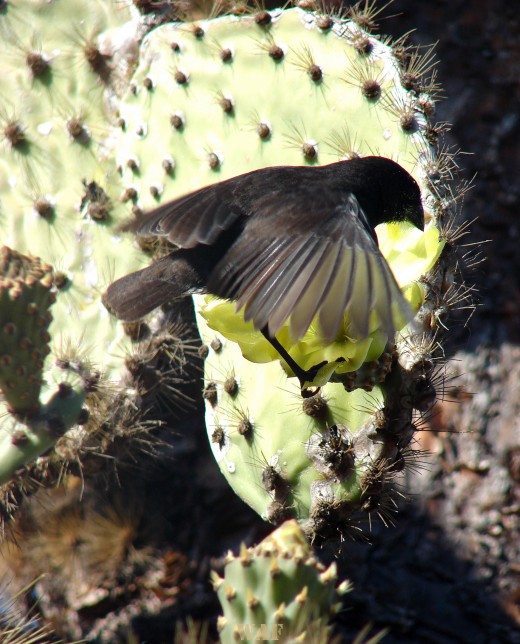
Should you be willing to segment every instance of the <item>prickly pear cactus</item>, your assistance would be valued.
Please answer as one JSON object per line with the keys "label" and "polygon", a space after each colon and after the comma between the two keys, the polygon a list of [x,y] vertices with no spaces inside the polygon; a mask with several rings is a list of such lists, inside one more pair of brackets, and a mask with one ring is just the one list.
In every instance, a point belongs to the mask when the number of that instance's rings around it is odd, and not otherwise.
{"label": "prickly pear cactus", "polygon": [[[205,388],[208,434],[218,465],[238,494],[265,518],[277,522],[289,516],[298,518],[309,534],[335,534],[354,521],[357,512],[386,514],[387,484],[405,466],[415,410],[425,410],[434,401],[432,339],[452,301],[454,257],[449,233],[454,197],[445,184],[451,172],[449,155],[437,156],[434,145],[437,132],[430,122],[437,91],[435,81],[421,78],[430,68],[430,56],[423,62],[400,43],[395,45],[371,35],[372,17],[355,9],[344,15],[294,9],[255,12],[192,23],[167,24],[154,30],[140,43],[140,29],[127,8],[98,0],[89,4],[20,0],[6,5],[0,14],[0,35],[7,48],[1,70],[0,130],[5,144],[0,151],[0,228],[5,244],[52,265],[57,298],[49,331],[53,339],[47,365],[88,363],[89,370],[118,385],[112,392],[121,402],[146,388],[142,353],[134,358],[129,328],[112,320],[101,304],[101,292],[112,279],[137,269],[148,261],[118,225],[130,215],[207,184],[268,165],[322,164],[359,155],[376,154],[394,159],[413,174],[421,186],[427,218],[425,233],[403,225],[380,226],[377,232],[381,248],[416,314],[415,326],[390,339],[374,323],[367,338],[341,336],[327,347],[313,329],[295,345],[283,329],[279,338],[302,368],[326,361],[313,384],[321,390],[304,401],[288,369],[261,336],[235,314],[232,303],[197,297],[199,328],[206,346]],[[84,415],[93,412],[87,428],[74,434],[89,436],[117,409],[108,396],[96,395]],[[21,421],[6,414],[9,437]],[[148,339],[150,357],[165,352]],[[155,319],[156,337],[167,336]],[[70,27],[54,30],[57,21]]]}
{"label": "prickly pear cactus", "polygon": [[[89,384],[89,375],[68,365],[57,363],[47,371],[45,384],[43,380],[44,359],[50,351],[49,346],[50,336],[47,330],[52,320],[50,309],[55,301],[51,268],[36,258],[28,257],[4,247],[0,251],[0,389],[10,416],[5,419],[0,436],[0,461],[4,470],[0,474],[0,484],[5,483],[16,468],[31,460],[53,444],[68,429],[79,420]],[[20,424],[17,419],[24,419]]]}
{"label": "prickly pear cactus", "polygon": [[49,346],[50,337],[48,330],[52,317],[50,309],[56,298],[52,291],[53,281],[51,267],[42,263],[39,259],[24,256],[3,246],[0,250],[0,360],[2,367],[0,375],[0,388],[9,409],[19,414],[28,415],[34,414],[38,410],[44,360],[50,351]]}
{"label": "prickly pear cactus", "polygon": [[0,17],[0,35],[3,51],[1,76],[0,131],[3,141],[0,151],[0,231],[5,244],[18,251],[40,257],[54,268],[58,295],[51,332],[55,343],[79,343],[88,327],[88,336],[99,339],[89,349],[89,358],[109,373],[120,368],[121,356],[116,356],[114,349],[125,335],[120,327],[116,333],[100,302],[99,295],[115,264],[128,267],[133,260],[132,245],[114,234],[115,223],[129,213],[119,203],[119,189],[113,168],[103,162],[108,153],[111,123],[110,100],[116,97],[116,85],[124,79],[116,75],[116,65],[111,52],[115,46],[127,44],[123,31],[108,32],[129,19],[128,11],[101,0],[85,3],[74,0],[68,3],[22,0],[8,4]]}
{"label": "prickly pear cactus", "polygon": [[[19,0],[0,4],[0,44],[2,51],[0,70],[0,236],[4,245],[0,267],[2,324],[0,426],[0,481],[6,483],[20,466],[29,464],[57,442],[72,441],[79,449],[109,416],[99,413],[100,407],[109,408],[110,388],[103,387],[101,382],[122,380],[125,358],[131,351],[131,342],[121,326],[115,324],[100,303],[101,292],[117,265],[131,269],[144,262],[130,243],[116,232],[116,224],[129,214],[127,206],[119,201],[120,189],[109,152],[117,98],[133,68],[138,44],[128,8],[100,0],[87,3],[76,1]],[[5,488],[0,505],[1,520],[10,514],[11,501],[19,492]],[[48,462],[40,473],[31,472],[29,480],[45,479]],[[76,461],[78,450],[69,456]]]}
{"label": "prickly pear cactus", "polygon": [[148,420],[171,414],[177,381],[178,345],[161,312],[140,325],[121,325],[101,305],[102,290],[115,278],[140,268],[149,261],[120,225],[131,216],[191,190],[257,168],[276,165],[321,164],[374,153],[394,159],[414,175],[421,187],[427,220],[424,233],[402,224],[378,227],[379,244],[416,315],[414,324],[390,339],[374,323],[368,337],[341,336],[327,347],[313,329],[296,344],[283,329],[279,338],[303,369],[326,360],[316,379],[314,396],[303,399],[295,378],[262,336],[235,314],[233,304],[208,297],[196,297],[197,318],[206,360],[204,390],[208,436],[218,466],[235,491],[263,517],[277,524],[295,518],[257,548],[229,559],[224,578],[214,580],[224,607],[223,642],[241,635],[241,625],[264,624],[269,638],[282,625],[282,636],[303,640],[315,628],[327,642],[327,619],[343,587],[336,588],[334,569],[322,570],[311,556],[303,534],[312,538],[338,536],[375,513],[387,521],[393,506],[391,482],[414,458],[409,446],[419,417],[434,403],[438,381],[434,367],[447,313],[465,294],[455,281],[457,229],[452,226],[458,192],[447,183],[456,166],[449,153],[436,151],[437,129],[431,122],[437,90],[429,51],[423,60],[403,45],[371,35],[373,2],[344,14],[300,9],[257,11],[209,20],[163,25],[140,42],[146,28],[127,4],[103,0],[0,0],[0,236],[5,246],[0,261],[0,485],[28,469],[24,482],[0,490],[0,521],[7,517],[27,490],[27,481],[61,477],[71,462],[80,462],[85,471],[85,449],[110,456],[110,440],[149,431]]}
{"label": "prickly pear cactus", "polygon": [[196,298],[199,328],[206,347],[205,390],[208,436],[220,469],[240,496],[265,518],[277,522],[286,517],[298,517],[309,534],[335,534],[356,521],[355,516],[375,512],[386,518],[392,502],[387,485],[406,465],[416,410],[424,411],[434,402],[432,320],[452,281],[450,258],[442,231],[452,215],[445,206],[452,196],[445,184],[450,160],[438,158],[434,147],[436,131],[429,121],[436,97],[436,83],[419,77],[430,68],[431,52],[422,63],[414,52],[405,66],[402,47],[380,40],[365,30],[371,23],[352,10],[352,17],[289,9],[180,25],[166,25],[152,32],[143,42],[140,64],[121,108],[122,128],[117,144],[117,161],[128,193],[144,210],[188,191],[257,168],[273,165],[322,164],[359,155],[376,154],[394,159],[414,175],[422,190],[427,222],[424,233],[403,224],[377,227],[380,247],[417,316],[414,325],[390,339],[374,324],[365,338],[341,335],[328,347],[313,327],[296,345],[284,328],[277,337],[303,369],[326,360],[313,384],[321,388],[314,397],[302,400],[296,380],[264,338],[235,313],[234,305],[209,296]]}
{"label": "prickly pear cactus", "polygon": [[347,581],[338,585],[335,564],[326,569],[315,558],[303,532],[295,520],[287,521],[259,544],[249,549],[243,546],[238,556],[228,554],[223,578],[213,572],[213,584],[223,608],[224,614],[219,620],[220,637],[223,644],[239,641],[306,641],[327,642],[329,633],[328,620],[341,607],[340,598],[349,589]]}

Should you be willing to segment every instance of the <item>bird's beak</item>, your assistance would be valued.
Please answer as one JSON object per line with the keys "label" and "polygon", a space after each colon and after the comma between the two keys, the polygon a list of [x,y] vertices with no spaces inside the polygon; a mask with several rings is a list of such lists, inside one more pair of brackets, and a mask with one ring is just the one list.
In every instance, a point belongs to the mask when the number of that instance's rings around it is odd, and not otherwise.
{"label": "bird's beak", "polygon": [[[425,214],[423,209],[421,207],[421,213],[420,211],[419,216],[416,216],[411,219],[414,223],[416,227],[420,229],[423,233],[424,229],[425,223]],[[413,213],[416,214],[418,213]]]}

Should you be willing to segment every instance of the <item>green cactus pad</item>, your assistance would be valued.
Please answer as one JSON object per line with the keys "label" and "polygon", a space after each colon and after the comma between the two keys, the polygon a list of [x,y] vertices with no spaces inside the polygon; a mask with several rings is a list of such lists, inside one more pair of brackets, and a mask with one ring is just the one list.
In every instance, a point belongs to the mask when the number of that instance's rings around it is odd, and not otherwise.
{"label": "green cactus pad", "polygon": [[48,368],[45,373],[46,380],[43,384],[38,409],[22,422],[11,416],[5,417],[0,428],[0,486],[9,481],[17,469],[30,462],[55,444],[62,435],[77,423],[80,418],[85,400],[93,381],[90,372],[81,364],[67,364],[59,361]]}
{"label": "green cactus pad", "polygon": [[30,415],[38,410],[44,360],[50,351],[49,346],[50,337],[48,328],[52,320],[50,309],[56,298],[53,288],[52,268],[37,258],[22,255],[4,246],[0,251],[0,389],[10,410],[21,415]]}
{"label": "green cactus pad", "polygon": [[[143,43],[140,63],[132,82],[132,88],[120,107],[123,129],[117,143],[117,162],[127,189],[132,191],[138,205],[144,210],[194,189],[255,169],[275,165],[321,164],[372,153],[396,159],[419,180],[426,195],[420,159],[431,150],[426,137],[426,119],[413,95],[402,87],[400,68],[391,48],[365,33],[351,21],[335,20],[331,29],[319,28],[320,15],[293,9],[271,12],[268,27],[260,25],[253,16],[239,18],[230,16],[194,24],[164,25],[150,34]],[[400,224],[393,232],[380,233],[389,242],[381,247],[387,255],[399,236],[399,246],[408,252],[394,254],[391,265],[416,311],[425,297],[415,281],[434,264],[444,247],[432,222],[424,234]],[[286,329],[278,337],[303,368],[325,360],[332,363],[339,355],[347,360],[344,371],[355,371],[363,362],[378,359],[388,341],[374,319],[369,338],[345,338],[330,346],[324,358],[321,339],[314,328],[294,347]],[[273,348],[225,302],[220,307],[213,302],[202,313],[211,327],[239,344],[248,359],[259,362],[277,359]],[[361,53],[356,44],[361,33],[370,41],[370,54]],[[332,370],[326,366],[315,383],[326,382]],[[411,124],[403,119],[410,115]]]}
{"label": "green cactus pad", "polygon": [[[361,55],[352,45],[360,29],[351,22],[337,21],[332,29],[324,32],[316,26],[317,15],[297,9],[274,11],[268,30],[257,24],[253,16],[240,18],[229,16],[193,24],[165,25],[155,30],[143,42],[140,64],[134,76],[132,90],[120,108],[124,130],[118,144],[117,157],[125,183],[136,190],[139,204],[146,209],[191,190],[253,169],[276,165],[323,164],[354,156],[374,153],[396,159],[409,171],[418,175],[417,157],[422,146],[428,147],[424,136],[425,118],[402,87],[398,67],[389,47],[370,37],[373,47],[369,56]],[[399,113],[405,109],[414,110],[414,128],[403,129]],[[367,97],[362,86],[367,79],[380,83],[380,93],[375,97]],[[319,67],[322,75],[318,80],[311,74],[314,67]],[[281,49],[281,57],[273,56],[275,48]]]}
{"label": "green cactus pad", "polygon": [[213,583],[224,611],[224,616],[219,619],[220,640],[225,644],[240,640],[253,641],[257,639],[287,641],[306,641],[310,633],[320,632],[325,636],[328,620],[338,609],[340,595],[348,591],[348,584],[337,585],[335,563],[327,569],[315,559],[302,531],[295,521],[287,521],[257,546],[247,549],[243,546],[238,556],[228,555],[223,578],[213,574]]}
{"label": "green cactus pad", "polygon": [[85,3],[79,0],[63,2],[40,0],[19,0],[8,4],[0,16],[0,39],[2,45],[0,120],[0,233],[4,243],[22,253],[40,257],[55,268],[55,281],[60,295],[54,309],[54,320],[49,330],[56,346],[88,344],[89,357],[109,376],[120,377],[125,353],[130,351],[130,344],[121,327],[115,325],[100,302],[101,292],[116,270],[126,272],[143,264],[130,239],[122,239],[115,226],[130,214],[129,207],[119,201],[121,190],[114,168],[108,160],[113,119],[112,106],[120,84],[124,84],[127,65],[119,64],[114,52],[116,46],[123,50],[137,47],[127,7],[100,0]]}

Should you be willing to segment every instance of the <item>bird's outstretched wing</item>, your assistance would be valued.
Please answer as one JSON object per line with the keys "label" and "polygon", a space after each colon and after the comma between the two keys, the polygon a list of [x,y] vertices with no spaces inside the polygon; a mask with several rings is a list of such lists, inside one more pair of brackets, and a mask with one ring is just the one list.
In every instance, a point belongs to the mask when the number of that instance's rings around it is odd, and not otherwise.
{"label": "bird's outstretched wing", "polygon": [[144,218],[138,230],[140,235],[164,236],[172,243],[183,248],[193,248],[199,244],[212,245],[222,232],[230,228],[243,214],[240,209],[232,207],[233,200],[227,189],[226,182],[203,188],[160,206]]}
{"label": "bird's outstretched wing", "polygon": [[[353,193],[349,193],[341,177],[323,187],[323,177],[313,168],[275,168],[277,183],[273,182],[273,168],[246,174],[199,190],[158,208],[145,218],[139,230],[139,234],[165,236],[168,240],[182,248],[205,253],[205,249],[196,246],[223,247],[215,254],[220,257],[209,272],[205,286],[210,293],[237,302],[237,310],[244,308],[245,320],[252,320],[257,329],[266,329],[273,337],[288,319],[292,336],[296,340],[302,337],[317,315],[324,339],[330,342],[337,336],[346,311],[352,336],[365,337],[368,333],[371,314],[375,311],[382,327],[391,337],[413,316],[386,261],[379,250],[374,230]],[[233,235],[222,234],[233,229]]]}
{"label": "bird's outstretched wing", "polygon": [[[299,234],[280,236],[267,225],[257,225],[258,220],[252,220],[211,274],[207,285],[208,291],[237,302],[237,310],[244,307],[245,320],[252,320],[257,329],[267,328],[271,336],[275,335],[286,321],[290,319],[290,331],[294,339],[301,338],[317,315],[321,332],[329,343],[336,338],[346,311],[353,337],[364,337],[368,334],[371,314],[375,311],[382,327],[391,336],[413,317],[388,264],[382,255],[355,197],[350,193],[333,212],[323,213],[324,217],[320,224]],[[301,220],[310,219],[303,209],[300,214]]]}

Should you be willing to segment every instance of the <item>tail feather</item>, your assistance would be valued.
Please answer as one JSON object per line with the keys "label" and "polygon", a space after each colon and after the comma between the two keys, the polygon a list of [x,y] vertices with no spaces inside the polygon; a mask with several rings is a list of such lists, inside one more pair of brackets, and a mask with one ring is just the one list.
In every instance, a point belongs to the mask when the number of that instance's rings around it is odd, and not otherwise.
{"label": "tail feather", "polygon": [[119,279],[112,283],[102,297],[102,301],[106,308],[118,318],[125,321],[132,321],[140,319],[161,305],[171,300],[184,296],[202,289],[207,278],[208,267],[206,258],[199,259],[193,251],[187,250],[179,250],[158,260],[147,267]]}
{"label": "tail feather", "polygon": [[157,280],[143,280],[143,273],[146,269],[142,270],[123,277],[111,284],[103,295],[102,300],[105,307],[119,319],[126,321],[133,321],[143,317],[176,295],[173,283]]}

